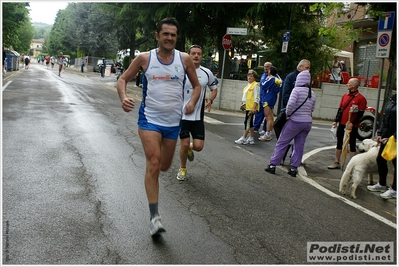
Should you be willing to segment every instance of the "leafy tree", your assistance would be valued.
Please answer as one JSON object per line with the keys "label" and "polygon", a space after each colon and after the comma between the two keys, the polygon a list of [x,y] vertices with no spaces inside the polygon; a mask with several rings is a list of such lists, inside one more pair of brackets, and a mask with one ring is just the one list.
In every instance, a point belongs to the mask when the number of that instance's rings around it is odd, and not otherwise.
{"label": "leafy tree", "polygon": [[46,41],[46,43],[47,51],[52,55],[58,55],[61,50],[64,54],[70,54],[70,53],[73,49],[70,44],[66,41],[65,34],[66,31],[68,27],[68,20],[67,16],[66,11],[62,10],[59,10],[57,14],[55,22]]}
{"label": "leafy tree", "polygon": [[[118,46],[118,50],[127,49],[128,47],[131,51],[140,50],[149,50],[154,43],[155,22],[153,18],[158,8],[164,4],[150,3],[103,3],[98,5],[104,12],[114,17],[113,26],[116,30],[116,43]],[[133,59],[135,53],[131,52],[130,55],[130,59]]]}
{"label": "leafy tree", "polygon": [[[10,1],[6,3],[2,3],[2,10],[3,12],[2,17],[3,25],[2,30],[3,46],[6,47],[12,48],[23,53],[27,53],[29,50],[31,39],[29,41],[29,36],[33,37],[34,33],[34,29],[26,24],[30,22],[28,10],[26,7],[30,5],[28,3],[20,2],[11,3]],[[29,32],[32,31],[32,33]]]}
{"label": "leafy tree", "polygon": [[[230,61],[228,56],[223,59],[224,51],[222,44],[222,38],[226,33],[227,27],[236,27],[245,23],[246,13],[249,8],[255,4],[251,3],[237,3],[231,4],[209,3],[174,3],[163,5],[154,16],[157,21],[167,16],[174,16],[179,22],[181,26],[180,33],[180,41],[177,45],[177,49],[185,51],[187,47],[185,43],[187,40],[193,43],[201,45],[205,51],[212,51],[215,46],[219,54],[219,66],[222,66],[221,62],[225,62],[225,70],[224,77],[228,77]],[[231,50],[232,56],[234,53],[234,46]]]}
{"label": "leafy tree", "polygon": [[20,25],[22,26],[19,33],[19,44],[16,44],[14,47],[15,50],[18,51],[23,54],[28,54],[32,55],[32,53],[28,53],[30,52],[30,47],[32,40],[34,36],[35,30],[30,21],[26,20]]}
{"label": "leafy tree", "polygon": [[35,28],[35,32],[34,39],[46,38],[51,30],[52,26],[52,25],[47,24],[43,23],[32,23],[33,27]]}
{"label": "leafy tree", "polygon": [[[325,51],[322,48],[324,43],[319,34],[319,29],[322,25],[322,21],[323,17],[320,13],[311,11],[312,4],[308,3],[260,3],[249,10],[250,17],[254,18],[255,25],[259,25],[265,37],[265,41],[267,48],[264,56],[266,60],[272,62],[278,69],[281,76],[285,78],[286,74],[296,69],[298,62],[302,59],[306,59],[310,60],[312,67],[312,75],[316,76],[318,71],[323,68],[325,56],[324,55]],[[283,34],[290,29],[290,38],[288,45],[287,53],[282,53],[282,40]]]}
{"label": "leafy tree", "polygon": [[62,51],[74,56],[82,56],[84,55],[99,56],[114,58],[117,47],[116,34],[116,30],[113,26],[113,16],[102,11],[100,7],[100,3],[90,3],[81,2],[77,3],[69,3],[66,9],[59,11],[52,29],[46,43],[49,51],[53,54],[57,54]]}

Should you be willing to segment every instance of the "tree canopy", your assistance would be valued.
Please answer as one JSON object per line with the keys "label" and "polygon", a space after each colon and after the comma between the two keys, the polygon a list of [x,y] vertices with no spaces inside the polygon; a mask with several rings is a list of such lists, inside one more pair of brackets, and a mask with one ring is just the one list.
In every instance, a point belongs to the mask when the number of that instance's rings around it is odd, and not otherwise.
{"label": "tree canopy", "polygon": [[28,8],[30,4],[23,2],[18,2],[10,3],[6,3],[2,3],[2,20],[3,24],[2,27],[3,47],[11,48],[22,53],[28,53],[30,49],[31,42],[35,34],[35,30],[30,21]]}
{"label": "tree canopy", "polygon": [[[312,75],[323,69],[327,58],[331,58],[333,52],[322,48],[331,47],[340,49],[359,39],[360,30],[354,30],[350,22],[340,25],[332,20],[333,16],[347,15],[342,10],[343,3],[269,2],[202,3],[186,2],[181,3],[175,2],[168,3],[152,2],[72,2],[63,10],[59,10],[54,24],[46,37],[45,49],[47,53],[56,55],[61,51],[74,57],[93,56],[115,58],[117,50],[125,49],[146,51],[157,46],[154,36],[157,21],[165,17],[176,17],[181,24],[177,48],[186,52],[191,44],[197,44],[203,47],[204,54],[219,52],[219,62],[230,63],[229,57],[234,57],[235,53],[251,58],[253,54],[262,55],[263,59],[271,62],[278,68],[280,75],[292,71],[303,57],[312,62]],[[26,52],[28,40],[35,31],[23,23],[29,22],[27,3],[3,3],[3,45]],[[228,27],[248,28],[247,36],[232,35],[232,47],[225,60],[223,56],[222,38]],[[358,3],[357,5],[367,5],[371,15],[377,20],[379,12],[391,9],[396,11],[396,3]],[[282,54],[282,36],[288,29],[291,33],[287,52]],[[396,64],[396,26],[395,24],[390,60]],[[226,67],[225,77],[230,68]]]}

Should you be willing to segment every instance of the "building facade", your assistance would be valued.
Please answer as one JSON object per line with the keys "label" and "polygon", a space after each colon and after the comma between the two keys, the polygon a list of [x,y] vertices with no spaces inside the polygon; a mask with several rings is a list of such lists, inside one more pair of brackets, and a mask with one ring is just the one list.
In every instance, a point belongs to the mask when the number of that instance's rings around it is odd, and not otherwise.
{"label": "building facade", "polygon": [[30,48],[30,55],[35,58],[37,57],[37,55],[43,52],[43,44],[45,43],[45,39],[43,38],[39,38],[41,39],[33,39]]}

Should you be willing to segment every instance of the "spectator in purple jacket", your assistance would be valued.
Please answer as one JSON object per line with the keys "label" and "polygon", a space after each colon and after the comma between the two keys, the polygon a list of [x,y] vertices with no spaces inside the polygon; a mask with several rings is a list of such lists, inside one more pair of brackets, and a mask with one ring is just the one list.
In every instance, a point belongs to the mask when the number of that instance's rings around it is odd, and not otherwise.
{"label": "spectator in purple jacket", "polygon": [[[312,112],[314,111],[316,98],[314,92],[310,89],[311,77],[308,70],[304,70],[298,74],[295,84],[295,86],[291,93],[286,107],[287,121],[282,130],[280,136],[277,141],[276,146],[271,157],[269,165],[265,169],[265,171],[274,174],[276,169],[276,166],[280,164],[291,141],[294,140],[294,151],[291,157],[291,168],[288,173],[293,177],[296,177],[298,167],[300,166],[303,154],[305,142],[309,132],[310,132],[312,125]],[[301,106],[295,113],[290,116],[293,111],[299,107]]]}

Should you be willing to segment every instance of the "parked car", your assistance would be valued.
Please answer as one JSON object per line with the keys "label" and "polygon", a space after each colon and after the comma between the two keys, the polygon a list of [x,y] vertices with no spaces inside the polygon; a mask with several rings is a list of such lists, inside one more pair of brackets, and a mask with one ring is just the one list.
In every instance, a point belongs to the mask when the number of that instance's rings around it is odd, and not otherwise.
{"label": "parked car", "polygon": [[[114,65],[114,61],[110,59],[105,59],[107,68],[108,66],[111,67],[111,73],[116,73],[116,70]],[[93,67],[93,72],[100,72],[100,68],[103,62],[102,63],[102,59],[99,59],[95,65]]]}

